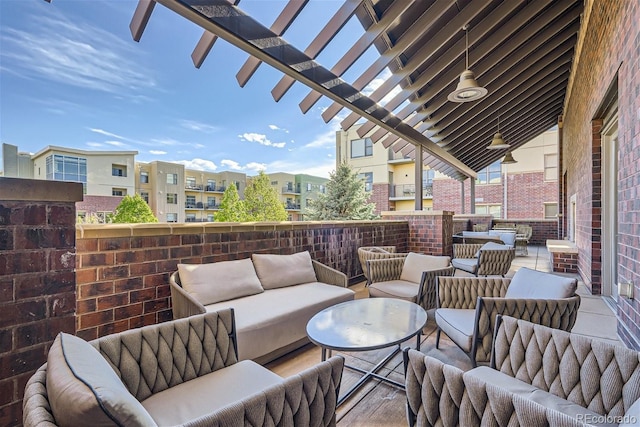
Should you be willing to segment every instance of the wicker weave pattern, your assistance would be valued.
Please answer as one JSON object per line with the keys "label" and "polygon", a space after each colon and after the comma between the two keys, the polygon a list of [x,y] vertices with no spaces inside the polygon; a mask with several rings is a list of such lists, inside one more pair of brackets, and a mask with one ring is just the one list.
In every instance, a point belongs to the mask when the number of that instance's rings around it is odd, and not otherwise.
{"label": "wicker weave pattern", "polygon": [[445,268],[436,270],[431,270],[423,272],[418,296],[417,303],[422,306],[426,310],[428,310],[437,308],[437,281],[439,277],[449,276],[453,276],[455,271],[454,267],[450,266]]}
{"label": "wicker weave pattern", "polygon": [[[367,284],[371,283],[371,278],[370,274],[368,270],[367,263],[370,260],[374,260],[396,258],[402,258],[406,257],[407,253],[396,253],[396,246],[381,246],[377,247],[360,247],[357,251],[360,264],[364,275],[367,280]],[[371,251],[376,249],[382,249],[388,253],[383,252]]]}
{"label": "wicker weave pattern", "polygon": [[509,272],[512,262],[515,257],[515,248],[511,248],[507,250],[481,250],[478,262],[478,269],[476,274],[485,276],[488,275],[501,275],[503,276]]}
{"label": "wicker weave pattern", "polygon": [[35,373],[26,384],[23,401],[23,425],[26,427],[36,426],[41,427],[56,427],[55,420],[52,414],[46,390],[46,369],[47,365],[45,362]]}
{"label": "wicker weave pattern", "polygon": [[182,288],[178,271],[175,271],[170,277],[170,286],[173,318],[178,319],[200,314],[206,313],[205,307]]}
{"label": "wicker weave pattern", "polygon": [[438,308],[475,309],[478,297],[502,297],[505,295],[510,279],[500,278],[496,278],[454,277],[438,277],[437,282]]}
{"label": "wicker weave pattern", "polygon": [[476,253],[480,250],[483,244],[453,244],[453,258],[466,258],[468,259],[476,257]]}
{"label": "wicker weave pattern", "polygon": [[368,284],[378,282],[393,280],[397,280],[400,278],[405,259],[407,254],[403,254],[401,257],[381,259],[372,259],[367,261],[367,269],[369,272],[369,280]]}
{"label": "wicker weave pattern", "polygon": [[595,340],[505,317],[496,335],[494,366],[501,371],[546,391],[603,415],[622,416],[636,400],[640,398],[640,353],[626,348]]}
{"label": "wicker weave pattern", "polygon": [[317,261],[312,260],[312,264],[318,281],[324,283],[337,286],[346,288],[348,284],[348,280],[345,274],[339,271],[329,267]]}

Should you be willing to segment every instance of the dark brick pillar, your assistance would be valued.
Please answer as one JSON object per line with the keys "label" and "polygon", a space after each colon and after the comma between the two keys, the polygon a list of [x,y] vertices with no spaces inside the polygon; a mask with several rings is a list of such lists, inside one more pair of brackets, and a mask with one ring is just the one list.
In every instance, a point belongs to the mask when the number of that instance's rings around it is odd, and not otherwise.
{"label": "dark brick pillar", "polygon": [[408,251],[417,252],[432,255],[444,255],[451,256],[453,252],[453,212],[447,211],[395,211],[393,212],[383,212],[382,217],[386,220],[400,220],[407,221],[409,225]]}
{"label": "dark brick pillar", "polygon": [[0,426],[20,425],[22,421],[22,399],[26,382],[38,367],[45,362],[48,349],[59,331],[75,333],[75,202],[82,199],[82,184],[8,178],[0,178]]}

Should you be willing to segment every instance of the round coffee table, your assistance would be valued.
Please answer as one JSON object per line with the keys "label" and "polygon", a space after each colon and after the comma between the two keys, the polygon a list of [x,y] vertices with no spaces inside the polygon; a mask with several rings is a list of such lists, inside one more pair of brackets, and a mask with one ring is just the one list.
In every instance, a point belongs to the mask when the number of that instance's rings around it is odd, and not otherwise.
{"label": "round coffee table", "polygon": [[350,301],[338,304],[323,310],[311,318],[307,325],[307,334],[310,340],[322,348],[322,360],[326,360],[328,349],[330,355],[332,350],[352,352],[375,350],[396,346],[393,351],[369,371],[357,367],[344,365],[348,368],[364,374],[362,378],[337,401],[340,404],[370,379],[375,378],[404,389],[404,384],[378,374],[376,372],[392,359],[400,350],[400,344],[415,336],[417,342],[416,347],[419,351],[421,332],[427,321],[427,312],[417,304],[399,299],[383,298],[370,298]]}

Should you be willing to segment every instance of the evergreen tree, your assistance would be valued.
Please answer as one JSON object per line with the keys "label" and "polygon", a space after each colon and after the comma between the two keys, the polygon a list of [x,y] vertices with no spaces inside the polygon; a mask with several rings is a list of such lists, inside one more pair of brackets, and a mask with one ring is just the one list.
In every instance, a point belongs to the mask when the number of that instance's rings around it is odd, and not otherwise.
{"label": "evergreen tree", "polygon": [[124,197],[116,208],[113,214],[109,216],[108,222],[115,223],[156,223],[158,220],[153,213],[150,207],[140,195],[136,194],[135,196],[126,195]]}
{"label": "evergreen tree", "polygon": [[330,179],[326,185],[326,194],[319,194],[316,200],[311,201],[308,218],[312,220],[362,220],[375,219],[376,215],[374,213],[375,205],[369,201],[369,194],[365,189],[364,181],[352,169],[347,163],[341,163],[335,172],[330,173]]}
{"label": "evergreen tree", "polygon": [[245,214],[244,203],[240,200],[236,185],[232,183],[226,189],[222,198],[219,211],[215,215],[215,222],[241,222],[245,220]]}
{"label": "evergreen tree", "polygon": [[280,201],[277,191],[271,186],[269,177],[261,170],[258,176],[251,178],[244,193],[245,221],[285,221],[288,217],[282,201]]}

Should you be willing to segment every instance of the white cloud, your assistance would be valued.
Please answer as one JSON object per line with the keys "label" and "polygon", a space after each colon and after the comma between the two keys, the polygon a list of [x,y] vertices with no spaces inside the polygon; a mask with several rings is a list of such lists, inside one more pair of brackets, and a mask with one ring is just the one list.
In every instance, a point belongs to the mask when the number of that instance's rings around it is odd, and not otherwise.
{"label": "white cloud", "polygon": [[262,134],[254,133],[244,133],[238,136],[242,141],[255,142],[265,146],[272,146],[276,148],[282,148],[287,144],[284,142],[279,142],[275,143],[269,140],[266,135]]}
{"label": "white cloud", "polygon": [[[382,85],[385,81],[389,79],[392,75],[388,68],[385,68],[382,72],[365,87],[362,91],[363,95],[369,96]],[[389,101],[402,90],[400,86],[396,85],[379,101],[383,105]]]}
{"label": "white cloud", "polygon": [[214,171],[217,169],[217,165],[213,162],[209,160],[195,158],[191,160],[181,160],[176,162],[184,165],[188,169],[204,171]]}
{"label": "white cloud", "polygon": [[263,163],[254,162],[250,162],[246,164],[245,169],[250,170],[256,171],[257,172],[261,170],[266,170],[267,166],[267,165]]}
{"label": "white cloud", "polygon": [[233,161],[231,160],[225,159],[220,162],[222,166],[226,166],[228,168],[232,170],[243,170],[243,169],[238,162]]}
{"label": "white cloud", "polygon": [[104,141],[105,144],[117,147],[123,147],[127,146],[126,144],[120,141],[110,140],[106,140],[108,141]]}
{"label": "white cloud", "polygon": [[166,151],[158,150],[150,150],[149,153],[155,155],[164,155],[168,153]]}
{"label": "white cloud", "polygon": [[96,133],[124,140],[128,139],[124,137],[110,132],[106,131],[102,129],[94,128],[89,128],[90,131]]}
{"label": "white cloud", "polygon": [[203,123],[192,120],[188,120],[180,120],[180,125],[185,128],[190,130],[202,132],[207,133],[215,133],[218,129],[217,127]]}
{"label": "white cloud", "polygon": [[286,133],[289,133],[289,130],[282,128],[281,128],[276,125],[271,124],[267,126],[272,130],[278,130],[282,131]]}
{"label": "white cloud", "polygon": [[329,147],[334,148],[336,143],[336,132],[341,129],[340,122],[347,116],[348,112],[342,112],[336,115],[328,124],[328,127],[326,131],[315,137],[313,141],[304,145],[305,148],[327,148]]}
{"label": "white cloud", "polygon": [[282,171],[286,171],[293,174],[306,174],[328,178],[329,178],[329,173],[335,170],[335,160],[322,159],[321,163],[304,165],[298,162],[285,161],[281,160],[275,161],[266,165],[266,170],[275,172]]}

